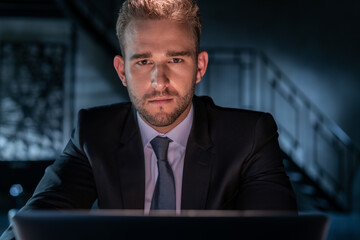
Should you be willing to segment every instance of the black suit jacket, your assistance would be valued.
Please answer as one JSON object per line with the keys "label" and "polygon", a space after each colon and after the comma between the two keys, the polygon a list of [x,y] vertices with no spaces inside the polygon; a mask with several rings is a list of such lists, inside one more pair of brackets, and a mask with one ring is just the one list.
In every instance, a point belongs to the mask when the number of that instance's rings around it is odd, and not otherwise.
{"label": "black suit jacket", "polygon": [[[288,178],[285,173],[279,149],[277,127],[270,114],[251,111],[217,107],[209,97],[195,97],[193,101],[194,111],[194,120],[187,145],[184,163],[181,205],[181,209],[225,209],[248,210],[297,210],[296,200]],[[134,109],[131,103],[122,103],[103,107],[81,110],[78,117],[78,124],[68,144],[59,158],[46,171],[33,196],[23,209],[62,209],[66,208],[79,209],[90,208],[97,198],[99,208],[112,209],[144,209],[145,173],[143,147]]]}

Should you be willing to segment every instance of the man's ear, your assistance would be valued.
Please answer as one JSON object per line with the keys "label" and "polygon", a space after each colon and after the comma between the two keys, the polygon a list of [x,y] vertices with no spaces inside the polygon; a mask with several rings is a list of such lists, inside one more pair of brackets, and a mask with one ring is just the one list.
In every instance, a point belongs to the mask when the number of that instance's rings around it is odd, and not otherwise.
{"label": "man's ear", "polygon": [[198,55],[197,67],[196,82],[197,83],[199,83],[200,82],[202,78],[205,74],[207,68],[208,62],[208,53],[205,51],[201,51]]}
{"label": "man's ear", "polygon": [[114,66],[114,67],[118,75],[122,82],[123,86],[127,87],[125,72],[125,68],[124,61],[123,57],[122,57],[118,55],[116,56],[115,57],[113,62]]}

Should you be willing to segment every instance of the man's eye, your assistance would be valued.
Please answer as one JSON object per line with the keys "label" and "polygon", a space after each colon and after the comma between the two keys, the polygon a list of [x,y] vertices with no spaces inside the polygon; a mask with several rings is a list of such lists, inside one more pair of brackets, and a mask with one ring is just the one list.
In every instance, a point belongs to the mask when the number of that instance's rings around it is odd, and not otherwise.
{"label": "man's eye", "polygon": [[136,63],[139,65],[145,65],[149,64],[149,61],[147,60],[142,60]]}
{"label": "man's eye", "polygon": [[177,58],[173,58],[173,60],[172,58],[170,62],[173,63],[179,63],[183,62],[183,59]]}

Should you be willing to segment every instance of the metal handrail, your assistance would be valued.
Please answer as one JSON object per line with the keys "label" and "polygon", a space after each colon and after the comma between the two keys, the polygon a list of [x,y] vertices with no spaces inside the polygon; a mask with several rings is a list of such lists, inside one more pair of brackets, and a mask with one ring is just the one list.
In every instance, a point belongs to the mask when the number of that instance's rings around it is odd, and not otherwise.
{"label": "metal handrail", "polygon": [[[357,169],[360,165],[360,152],[345,132],[333,121],[327,117],[299,89],[283,72],[280,68],[261,51],[249,48],[209,48],[208,50],[210,57],[209,67],[204,80],[198,86],[196,93],[200,95],[211,95],[217,104],[232,107],[238,107],[270,112],[276,119],[280,135],[279,140],[282,150],[293,159],[293,161],[335,201],[346,210],[352,210],[352,187],[353,179]],[[226,85],[235,85],[231,89]],[[227,92],[226,96],[222,90]]]}

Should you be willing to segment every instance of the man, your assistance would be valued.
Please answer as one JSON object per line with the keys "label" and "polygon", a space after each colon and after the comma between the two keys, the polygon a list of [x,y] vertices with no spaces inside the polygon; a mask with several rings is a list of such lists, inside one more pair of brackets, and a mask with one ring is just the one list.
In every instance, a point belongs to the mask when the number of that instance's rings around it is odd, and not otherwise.
{"label": "man", "polygon": [[79,111],[78,124],[68,144],[59,158],[46,171],[33,196],[22,210],[39,209],[89,209],[97,198],[99,208],[112,209],[143,209],[147,212],[153,209],[217,209],[252,210],[276,210],[297,211],[296,200],[282,164],[277,138],[276,124],[270,115],[264,113],[217,107],[209,97],[194,97],[195,86],[205,74],[208,61],[208,53],[199,51],[201,28],[198,6],[191,0],[128,0],[123,4],[117,23],[117,31],[123,56],[115,56],[114,66],[123,84],[127,89],[132,102],[88,109]]}

